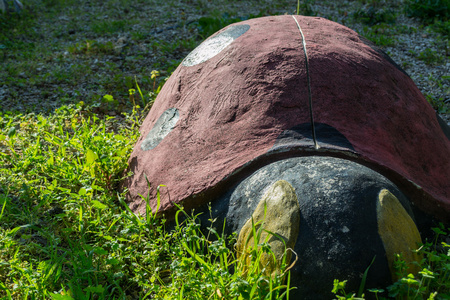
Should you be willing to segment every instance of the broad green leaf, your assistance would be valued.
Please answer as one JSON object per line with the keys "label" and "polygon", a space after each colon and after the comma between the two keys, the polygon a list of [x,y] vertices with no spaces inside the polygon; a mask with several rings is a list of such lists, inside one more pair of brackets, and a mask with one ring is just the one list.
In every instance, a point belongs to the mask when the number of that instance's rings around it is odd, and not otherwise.
{"label": "broad green leaf", "polygon": [[86,152],[86,161],[88,164],[92,164],[96,159],[97,158],[95,153],[90,149]]}
{"label": "broad green leaf", "polygon": [[11,137],[15,135],[16,133],[16,129],[15,127],[11,127],[8,131],[8,136]]}
{"label": "broad green leaf", "polygon": [[86,195],[87,192],[85,188],[80,188],[79,193],[78,191],[78,195],[82,196]]}
{"label": "broad green leaf", "polygon": [[102,191],[104,191],[104,189],[99,186],[98,186],[94,184],[92,184],[91,187],[93,190]]}
{"label": "broad green leaf", "polygon": [[107,255],[108,253],[109,252],[100,247],[98,247],[94,249],[94,253],[98,254],[99,255]]}
{"label": "broad green leaf", "polygon": [[47,165],[52,166],[54,163],[54,158],[55,157],[51,156],[50,157],[47,161]]}
{"label": "broad green leaf", "polygon": [[110,259],[108,259],[107,262],[107,264],[114,265],[116,265],[120,263],[120,261],[118,259],[114,258]]}
{"label": "broad green leaf", "polygon": [[88,292],[99,293],[100,293],[100,294],[104,292],[104,287],[103,289],[102,285],[100,285],[93,287],[91,286],[84,289],[84,291]]}
{"label": "broad green leaf", "polygon": [[124,156],[125,154],[126,156],[127,149],[122,149],[118,151],[117,150],[117,155],[120,157]]}
{"label": "broad green leaf", "polygon": [[71,295],[66,295],[50,293],[51,299],[54,300],[73,300],[75,299],[70,296]]}
{"label": "broad green leaf", "polygon": [[104,95],[103,98],[105,100],[108,102],[110,102],[114,101],[114,99],[112,95]]}
{"label": "broad green leaf", "polygon": [[86,244],[83,246],[84,250],[85,250],[89,252],[95,249],[94,248],[94,247],[88,244]]}
{"label": "broad green leaf", "polygon": [[104,210],[102,209],[107,209],[108,207],[108,206],[96,200],[93,200],[92,202],[92,206],[99,209]]}
{"label": "broad green leaf", "polygon": [[65,192],[70,193],[71,191],[71,190],[66,188],[60,187],[58,185],[57,189],[63,192]]}

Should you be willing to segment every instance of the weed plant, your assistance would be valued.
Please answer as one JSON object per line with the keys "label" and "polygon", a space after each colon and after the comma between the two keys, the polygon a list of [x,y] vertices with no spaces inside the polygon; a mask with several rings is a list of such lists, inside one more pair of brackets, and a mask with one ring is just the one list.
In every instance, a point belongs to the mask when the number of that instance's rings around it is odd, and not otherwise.
{"label": "weed plant", "polygon": [[[397,275],[402,278],[387,288],[389,292],[389,296],[398,299],[450,299],[450,244],[444,241],[446,237],[450,236],[449,228],[446,229],[441,223],[440,226],[433,229],[435,233],[435,237],[434,241],[425,243],[417,251],[425,257],[421,261],[416,263],[423,269],[417,274],[408,274],[406,271],[406,264],[400,255],[397,255],[396,264]],[[444,237],[441,240],[440,236]]]}

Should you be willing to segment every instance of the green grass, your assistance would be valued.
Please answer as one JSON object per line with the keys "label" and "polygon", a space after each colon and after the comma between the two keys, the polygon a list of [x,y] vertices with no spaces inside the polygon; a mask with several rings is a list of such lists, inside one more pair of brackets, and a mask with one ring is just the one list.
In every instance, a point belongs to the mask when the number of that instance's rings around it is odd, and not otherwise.
{"label": "green grass", "polygon": [[[0,119],[1,175],[0,210],[0,297],[7,299],[119,299],[129,295],[137,299],[221,299],[224,294],[230,299],[238,297],[245,299],[281,299],[286,290],[282,275],[273,279],[263,276],[258,262],[258,251],[249,272],[244,273],[241,263],[231,250],[236,236],[228,237],[220,235],[211,227],[208,237],[203,235],[195,218],[186,214],[183,219],[177,217],[177,224],[173,230],[165,230],[165,219],[158,218],[148,209],[146,218],[135,215],[124,202],[124,194],[118,192],[118,184],[125,174],[126,160],[138,135],[138,124],[145,111],[136,110],[119,118],[108,117],[101,119],[81,104],[77,107],[69,106],[60,108],[50,118],[39,115],[1,114]],[[267,246],[259,252],[268,251]]]}

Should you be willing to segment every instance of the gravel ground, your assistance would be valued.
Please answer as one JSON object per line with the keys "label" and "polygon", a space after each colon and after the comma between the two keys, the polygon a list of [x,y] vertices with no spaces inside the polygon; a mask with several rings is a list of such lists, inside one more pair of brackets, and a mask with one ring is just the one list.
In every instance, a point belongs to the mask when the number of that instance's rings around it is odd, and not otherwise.
{"label": "gravel ground", "polygon": [[[42,55],[21,54],[20,49],[8,51],[7,42],[0,40],[0,61],[5,67],[0,69],[0,111],[39,112],[49,112],[63,104],[80,102],[93,103],[109,93],[119,100],[118,109],[108,109],[107,113],[115,114],[114,110],[120,111],[128,99],[129,82],[135,75],[143,90],[151,91],[152,82],[146,82],[145,77],[154,69],[163,70],[161,80],[200,42],[198,20],[202,17],[212,17],[219,19],[257,15],[292,14],[296,11],[297,1],[212,1],[202,0],[180,1],[135,1],[119,0],[107,2],[99,1],[74,1],[69,7],[54,6],[45,8],[40,0],[30,0],[25,6],[34,21],[32,28],[33,34],[14,35],[12,31],[9,36],[33,43],[36,50],[42,49]],[[327,18],[345,25],[364,35],[369,31],[377,38],[383,35],[394,41],[383,48],[411,77],[423,93],[446,103],[441,110],[443,118],[450,124],[450,80],[442,78],[450,74],[450,64],[448,42],[440,35],[427,29],[417,20],[405,16],[403,1],[371,1],[379,4],[374,8],[396,12],[396,20],[392,25],[369,27],[353,17],[355,12],[368,11],[370,1],[311,1],[308,7],[301,7],[303,12]],[[418,55],[429,50],[441,59],[438,63],[426,64]],[[121,30],[102,29],[101,24],[115,24],[119,21],[126,24]]]}

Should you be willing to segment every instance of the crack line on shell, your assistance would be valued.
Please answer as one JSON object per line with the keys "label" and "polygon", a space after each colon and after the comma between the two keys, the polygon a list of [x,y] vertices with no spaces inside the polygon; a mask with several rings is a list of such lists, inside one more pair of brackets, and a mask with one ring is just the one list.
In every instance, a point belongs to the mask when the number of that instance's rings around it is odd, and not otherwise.
{"label": "crack line on shell", "polygon": [[308,95],[310,120],[312,128],[312,135],[315,149],[319,149],[320,148],[317,141],[316,136],[314,120],[313,116],[312,97],[310,79],[309,67],[307,51],[306,46],[306,42],[300,25],[296,18],[292,14],[292,16],[296,23],[301,35],[302,39],[302,45],[305,56],[305,62],[307,77]]}

